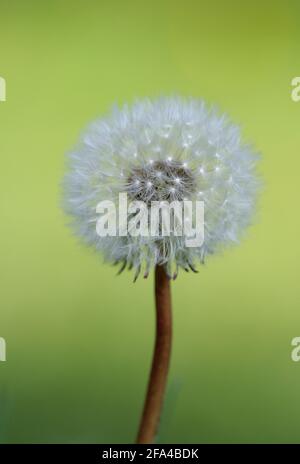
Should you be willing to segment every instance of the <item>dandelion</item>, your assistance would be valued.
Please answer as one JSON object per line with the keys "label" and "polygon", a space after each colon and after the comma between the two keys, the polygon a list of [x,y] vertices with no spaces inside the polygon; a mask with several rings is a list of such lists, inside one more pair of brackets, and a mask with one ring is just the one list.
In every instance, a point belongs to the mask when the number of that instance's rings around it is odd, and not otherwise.
{"label": "dandelion", "polygon": [[[138,436],[138,443],[152,443],[157,430],[167,377],[171,345],[171,319],[170,278],[176,279],[180,269],[196,272],[197,263],[204,263],[208,256],[217,252],[225,246],[238,242],[244,230],[251,222],[255,203],[257,187],[256,164],[257,156],[250,147],[242,143],[239,129],[214,109],[208,108],[202,100],[184,98],[158,98],[153,101],[147,99],[137,102],[131,107],[115,108],[110,115],[93,123],[82,136],[80,142],[68,158],[68,169],[64,181],[64,209],[69,214],[74,232],[88,245],[100,252],[108,262],[120,264],[121,273],[125,268],[134,269],[134,281],[142,271],[145,278],[155,268],[155,286],[157,321],[156,345],[145,404]],[[120,234],[113,236],[98,236],[96,228],[96,206],[100,201],[109,200],[116,203],[120,192],[126,192],[131,200],[144,202],[149,208],[152,202],[167,202],[188,200],[204,202],[205,214],[203,243],[197,247],[186,247],[184,236],[136,236]]]}

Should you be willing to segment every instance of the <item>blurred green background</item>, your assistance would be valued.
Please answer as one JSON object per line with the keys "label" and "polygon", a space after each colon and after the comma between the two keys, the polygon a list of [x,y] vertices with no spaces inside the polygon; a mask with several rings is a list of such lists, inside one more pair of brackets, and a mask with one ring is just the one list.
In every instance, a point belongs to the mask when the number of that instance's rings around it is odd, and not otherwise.
{"label": "blurred green background", "polygon": [[162,443],[300,442],[300,364],[291,361],[291,338],[300,336],[299,285],[300,257],[299,233],[300,103],[291,101],[291,78],[300,75],[300,10],[298,0],[238,1],[155,0],[150,2],[113,0],[97,1],[0,1],[0,73],[7,81],[7,102],[0,102],[1,204],[0,276],[0,335],[7,341],[7,362],[0,362],[0,442],[19,443],[93,442],[112,443],[133,442],[138,425],[152,352],[154,332],[153,278],[133,284],[130,272],[116,278],[115,270],[78,243],[65,226],[66,219],[60,209],[60,183],[64,169],[64,153],[74,145],[82,128],[91,120],[107,111],[113,103],[132,102],[136,97],[178,94],[203,97],[209,102],[215,102],[243,127],[245,139],[252,140],[263,155],[261,166],[264,184],[256,222],[241,245],[209,260],[198,275],[180,275],[173,287],[174,315],[174,346],[167,398],[158,441]]}

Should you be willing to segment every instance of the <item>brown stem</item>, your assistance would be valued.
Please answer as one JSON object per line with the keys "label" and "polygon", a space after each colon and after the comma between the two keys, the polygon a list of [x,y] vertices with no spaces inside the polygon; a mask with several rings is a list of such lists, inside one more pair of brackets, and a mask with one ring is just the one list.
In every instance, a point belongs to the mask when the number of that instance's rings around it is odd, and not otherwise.
{"label": "brown stem", "polygon": [[158,265],[155,270],[155,290],[156,312],[156,339],[151,371],[148,386],[144,407],[137,439],[137,444],[153,444],[157,431],[162,407],[168,372],[171,349],[172,327],[170,285],[170,281],[163,267]]}

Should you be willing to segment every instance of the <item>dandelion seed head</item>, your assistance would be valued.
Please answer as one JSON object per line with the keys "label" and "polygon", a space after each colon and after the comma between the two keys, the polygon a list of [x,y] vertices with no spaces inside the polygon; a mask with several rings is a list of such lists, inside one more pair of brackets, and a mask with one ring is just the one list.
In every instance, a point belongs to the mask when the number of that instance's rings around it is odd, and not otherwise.
{"label": "dandelion seed head", "polygon": [[[205,260],[208,255],[215,253],[222,247],[236,242],[251,221],[254,211],[258,184],[256,170],[257,154],[241,141],[240,129],[200,100],[177,98],[146,99],[113,111],[108,116],[91,123],[75,149],[68,156],[68,164],[64,182],[64,209],[71,219],[71,224],[75,233],[104,256],[110,262],[121,262],[137,270],[144,266],[148,269],[158,264],[164,264],[169,271],[174,264],[185,269]],[[97,234],[94,219],[97,204],[106,199],[118,204],[118,195],[125,191],[131,200],[143,200],[149,207],[152,201],[160,202],[187,199],[193,201],[199,200],[204,201],[205,234],[203,244],[199,247],[185,247],[185,238],[180,236],[144,237],[125,236],[101,237]]]}

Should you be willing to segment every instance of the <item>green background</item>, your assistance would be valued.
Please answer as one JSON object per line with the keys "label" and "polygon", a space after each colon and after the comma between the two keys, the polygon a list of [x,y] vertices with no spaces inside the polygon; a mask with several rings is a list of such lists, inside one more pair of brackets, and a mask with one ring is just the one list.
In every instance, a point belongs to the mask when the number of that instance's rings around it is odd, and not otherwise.
{"label": "green background", "polygon": [[300,10],[298,1],[167,1],[6,1],[0,0],[0,73],[7,81],[7,101],[0,103],[1,202],[0,279],[0,335],[7,341],[7,362],[0,362],[0,442],[87,442],[118,443],[134,441],[142,405],[151,356],[154,332],[153,277],[133,284],[130,272],[116,278],[115,270],[77,242],[65,225],[66,219],[60,209],[60,183],[64,169],[64,153],[74,145],[81,130],[89,121],[106,112],[113,103],[132,102],[136,97],[178,94],[200,97],[217,104],[242,126],[245,139],[252,141],[263,156],[260,166],[264,184],[255,224],[241,245],[209,259],[198,275],[181,274],[173,286],[174,318],[174,346],[167,398],[158,441],[162,443],[261,442],[300,442],[300,364],[291,361],[291,339],[300,335],[299,286],[300,256],[299,234],[300,104],[291,100],[291,79],[300,74]]}

